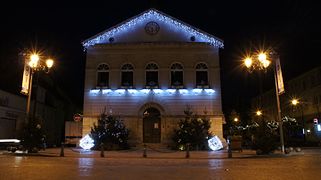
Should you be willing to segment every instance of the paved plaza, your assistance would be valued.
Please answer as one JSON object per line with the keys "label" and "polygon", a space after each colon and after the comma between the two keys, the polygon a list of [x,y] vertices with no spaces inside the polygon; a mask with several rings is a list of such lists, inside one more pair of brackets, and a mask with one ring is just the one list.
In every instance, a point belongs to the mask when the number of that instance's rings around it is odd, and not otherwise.
{"label": "paved plaza", "polygon": [[15,155],[5,152],[0,152],[0,180],[21,179],[25,180],[32,179],[57,179],[61,180],[80,179],[150,179],[154,180],[161,179],[201,179],[274,179],[320,179],[321,173],[321,148],[304,149],[299,153],[292,153],[287,155],[283,155],[278,152],[272,155],[266,156],[259,156],[255,155],[254,151],[246,150],[242,152],[233,152],[233,158],[228,158],[228,153],[224,150],[218,152],[194,151],[190,151],[190,158],[185,158],[186,153],[182,152],[161,150],[157,151],[148,149],[147,153],[147,157],[143,158],[143,149],[124,151],[108,151],[104,153],[105,157],[100,157],[100,151],[83,151],[79,149],[69,148],[64,148],[64,157],[60,157],[60,148],[48,149],[33,156],[29,155]]}

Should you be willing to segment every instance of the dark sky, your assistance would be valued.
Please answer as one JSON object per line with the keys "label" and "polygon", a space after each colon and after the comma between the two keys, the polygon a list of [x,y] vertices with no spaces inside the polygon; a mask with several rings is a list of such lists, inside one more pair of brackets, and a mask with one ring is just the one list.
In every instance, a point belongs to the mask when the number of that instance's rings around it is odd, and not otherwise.
{"label": "dark sky", "polygon": [[[232,108],[243,112],[248,106],[250,97],[257,95],[259,91],[258,74],[250,74],[240,67],[242,55],[247,51],[261,47],[274,47],[280,55],[284,79],[287,80],[315,67],[321,65],[321,9],[320,5],[316,0],[306,1],[293,0],[251,1],[187,1],[161,0],[157,1],[135,0],[119,1],[75,1],[69,4],[56,1],[35,1],[12,2],[7,5],[1,5],[0,10],[1,21],[0,64],[0,88],[18,94],[21,86],[22,64],[18,59],[18,52],[25,48],[37,47],[53,55],[57,59],[54,70],[50,73],[65,90],[75,102],[81,105],[82,101],[85,54],[82,49],[80,42],[110,27],[142,12],[152,7],[205,31],[224,40],[226,46],[220,52],[223,107],[225,113],[229,113]],[[264,89],[274,88],[273,75],[270,70],[263,78]]]}

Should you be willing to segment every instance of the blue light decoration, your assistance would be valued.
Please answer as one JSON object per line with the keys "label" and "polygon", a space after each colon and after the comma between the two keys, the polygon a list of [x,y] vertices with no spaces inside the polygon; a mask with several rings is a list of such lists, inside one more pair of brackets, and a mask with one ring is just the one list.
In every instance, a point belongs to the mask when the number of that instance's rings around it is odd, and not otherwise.
{"label": "blue light decoration", "polygon": [[219,150],[223,148],[223,145],[221,141],[218,137],[219,136],[216,136],[212,137],[212,138],[208,140],[208,145],[211,150],[215,151]]}
{"label": "blue light decoration", "polygon": [[102,94],[103,95],[109,94],[107,95],[110,96],[120,96],[125,95],[138,96],[152,94],[160,96],[177,95],[175,94],[183,95],[187,95],[185,96],[192,95],[212,95],[216,92],[215,91],[214,89],[139,89],[141,90],[133,89],[114,89],[116,90],[108,89],[93,89],[91,90],[90,91],[90,95],[94,95],[93,96]]}
{"label": "blue light decoration", "polygon": [[174,31],[180,30],[189,35],[186,37],[194,37],[199,42],[204,42],[209,44],[215,47],[222,48],[224,47],[223,41],[209,34],[187,24],[166,14],[161,12],[154,9],[151,9],[146,11],[141,14],[134,17],[118,25],[100,33],[97,35],[82,42],[83,46],[87,48],[96,44],[110,43],[109,39],[115,36],[128,31],[138,24],[146,21],[151,19],[163,22],[170,26]]}
{"label": "blue light decoration", "polygon": [[80,140],[80,145],[79,143],[80,147],[81,147],[86,150],[90,150],[93,146],[94,148],[94,141],[89,135],[88,133],[87,135]]}

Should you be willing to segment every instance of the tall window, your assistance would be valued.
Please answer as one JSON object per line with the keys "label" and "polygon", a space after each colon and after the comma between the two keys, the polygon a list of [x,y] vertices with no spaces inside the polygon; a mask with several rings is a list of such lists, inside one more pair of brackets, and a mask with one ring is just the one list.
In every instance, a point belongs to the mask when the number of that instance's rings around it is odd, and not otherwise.
{"label": "tall window", "polygon": [[155,63],[151,63],[146,66],[146,86],[149,87],[158,87],[158,67]]}
{"label": "tall window", "polygon": [[121,69],[121,86],[126,87],[132,87],[133,85],[133,66],[130,64],[124,64]]}
{"label": "tall window", "polygon": [[209,85],[208,82],[208,69],[207,65],[203,63],[200,63],[196,65],[196,86],[201,87],[207,87]]}
{"label": "tall window", "polygon": [[173,65],[172,63],[171,70],[171,86],[176,87],[184,86],[183,85],[183,67],[182,65],[178,63],[174,63]]}
{"label": "tall window", "polygon": [[107,64],[100,64],[97,69],[97,86],[100,87],[108,87],[109,85],[109,68]]}

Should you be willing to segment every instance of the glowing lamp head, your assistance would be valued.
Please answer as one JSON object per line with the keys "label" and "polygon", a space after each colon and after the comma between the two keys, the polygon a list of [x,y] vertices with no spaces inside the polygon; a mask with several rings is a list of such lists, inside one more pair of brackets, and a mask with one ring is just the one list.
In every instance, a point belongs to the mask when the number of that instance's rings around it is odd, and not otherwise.
{"label": "glowing lamp head", "polygon": [[267,60],[267,57],[265,53],[260,53],[258,56],[258,60],[262,63]]}
{"label": "glowing lamp head", "polygon": [[234,122],[238,122],[239,120],[236,116],[234,119]]}
{"label": "glowing lamp head", "polygon": [[251,58],[250,57],[247,57],[246,59],[245,57],[244,64],[247,68],[250,68],[251,67],[253,62]]}
{"label": "glowing lamp head", "polygon": [[296,106],[299,102],[297,99],[292,99],[294,100],[291,100],[292,105]]}
{"label": "glowing lamp head", "polygon": [[257,116],[261,116],[262,115],[262,111],[258,110],[257,109],[256,114]]}
{"label": "glowing lamp head", "polygon": [[46,65],[49,69],[50,68],[53,66],[54,61],[51,59],[47,59],[46,61]]}
{"label": "glowing lamp head", "polygon": [[265,60],[261,62],[264,68],[267,68],[270,64],[271,62],[269,60]]}
{"label": "glowing lamp head", "polygon": [[37,67],[39,59],[39,55],[37,54],[32,54],[30,57],[30,62],[28,63],[31,68],[33,68]]}

